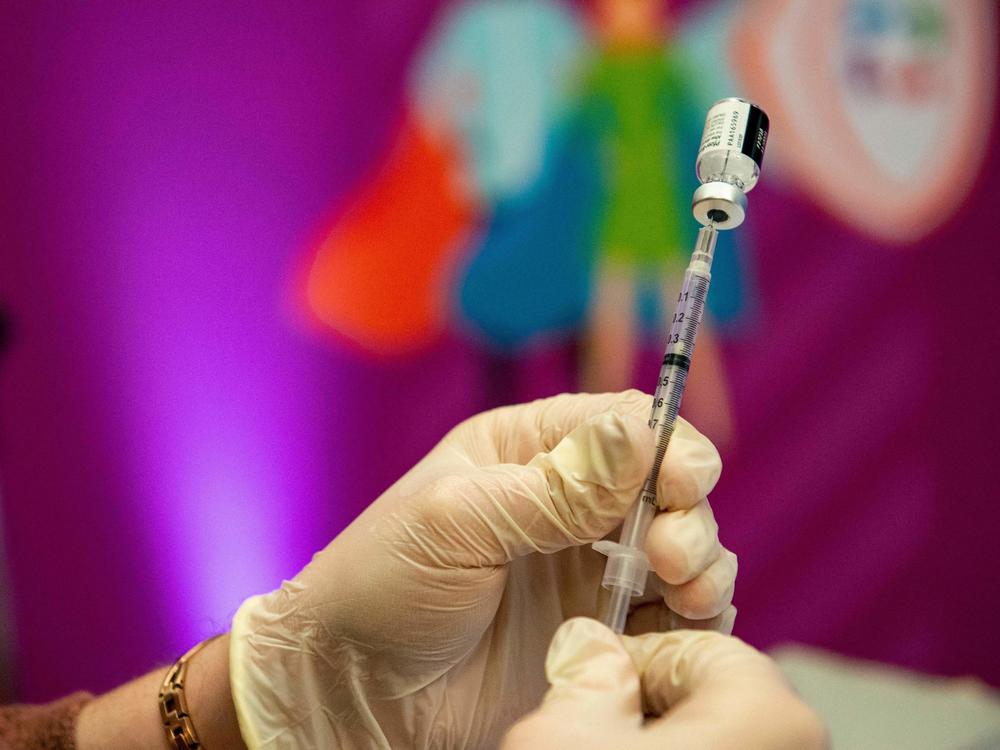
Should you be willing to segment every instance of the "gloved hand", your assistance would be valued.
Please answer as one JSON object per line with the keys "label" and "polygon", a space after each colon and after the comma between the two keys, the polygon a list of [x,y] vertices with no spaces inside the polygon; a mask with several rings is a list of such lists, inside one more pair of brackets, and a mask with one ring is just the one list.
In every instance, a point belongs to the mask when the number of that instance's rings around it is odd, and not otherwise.
{"label": "gloved hand", "polygon": [[[563,623],[552,641],[546,667],[551,686],[540,708],[517,723],[507,734],[501,750],[540,750],[544,748],[572,748],[576,750],[638,750],[644,748],[660,750],[822,750],[829,747],[828,735],[817,715],[793,693],[774,661],[738,639],[716,633],[686,630],[621,638],[597,621],[579,618]],[[659,717],[643,724],[644,714]]]}
{"label": "gloved hand", "polygon": [[[425,458],[380,497],[301,572],[275,592],[247,600],[233,619],[229,674],[242,732],[249,748],[428,747],[495,747],[506,729],[536,704],[546,690],[543,660],[552,634],[567,617],[598,614],[604,558],[589,547],[620,525],[653,461],[654,437],[647,425],[650,396],[631,390],[622,394],[568,395],[483,413],[457,426]],[[686,422],[678,422],[659,479],[659,499],[669,511],[653,520],[646,550],[664,585],[662,594],[650,588],[629,617],[629,633],[676,625],[663,600],[683,618],[708,619],[708,626],[731,627],[736,557],[721,547],[711,509],[705,499],[722,469],[716,449]]]}

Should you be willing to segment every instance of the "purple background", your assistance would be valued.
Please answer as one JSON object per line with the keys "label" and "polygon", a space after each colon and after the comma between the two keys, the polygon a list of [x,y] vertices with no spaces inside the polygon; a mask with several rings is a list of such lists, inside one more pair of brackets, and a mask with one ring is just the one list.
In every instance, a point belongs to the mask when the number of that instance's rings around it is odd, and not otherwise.
{"label": "purple background", "polygon": [[[454,336],[427,353],[386,363],[340,349],[308,325],[300,311],[297,271],[343,201],[383,151],[401,111],[405,68],[432,19],[437,2],[296,3],[195,3],[5,3],[0,10],[0,72],[5,83],[2,161],[0,300],[12,319],[12,341],[0,365],[0,480],[14,624],[17,698],[40,701],[77,689],[104,690],[223,628],[241,600],[288,577],[459,419],[501,400],[521,400],[572,388],[571,351],[541,351],[518,362],[500,362]],[[888,249],[827,217],[792,189],[763,183],[753,194],[759,317],[752,335],[725,344],[740,440],[725,451],[726,472],[713,499],[725,542],[741,555],[737,632],[760,647],[791,639],[947,674],[976,673],[1000,685],[1000,658],[989,640],[1000,624],[996,554],[997,500],[997,258],[989,221],[1000,206],[1000,149],[994,136],[967,205],[931,236],[909,249]],[[390,408],[414,428],[407,442],[389,449],[375,427]]]}

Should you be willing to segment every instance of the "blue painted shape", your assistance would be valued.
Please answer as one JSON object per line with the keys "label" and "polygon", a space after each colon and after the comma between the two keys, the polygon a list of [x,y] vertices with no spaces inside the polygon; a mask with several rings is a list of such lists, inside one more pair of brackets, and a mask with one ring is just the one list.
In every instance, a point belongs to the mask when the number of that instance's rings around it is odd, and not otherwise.
{"label": "blue painted shape", "polygon": [[478,247],[474,251],[459,286],[459,306],[462,316],[501,349],[512,349],[544,334],[571,333],[580,326],[586,314],[594,254],[595,217],[602,198],[594,145],[581,129],[568,121],[549,142],[540,181],[518,197],[499,202]]}
{"label": "blue painted shape", "polygon": [[478,195],[492,203],[520,194],[539,178],[548,136],[566,108],[573,70],[586,46],[581,27],[572,9],[552,0],[477,0],[456,5],[448,12],[422,52],[410,83],[411,95],[422,117],[430,123],[441,121],[461,137]]}

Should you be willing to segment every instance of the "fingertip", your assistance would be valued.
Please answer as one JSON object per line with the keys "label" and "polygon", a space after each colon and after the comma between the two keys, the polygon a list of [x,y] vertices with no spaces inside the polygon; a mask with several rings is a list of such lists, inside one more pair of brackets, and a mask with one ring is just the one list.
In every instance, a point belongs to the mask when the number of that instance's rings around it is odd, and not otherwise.
{"label": "fingertip", "polygon": [[594,618],[582,616],[577,616],[566,620],[557,628],[552,640],[553,648],[558,642],[561,646],[564,642],[573,642],[580,638],[587,637],[600,640],[616,641],[617,637],[608,627]]}
{"label": "fingertip", "polygon": [[661,509],[682,509],[692,507],[713,490],[721,475],[722,467],[721,456],[713,443],[682,418],[678,418],[678,422],[672,435],[663,466],[658,479],[658,492]]}
{"label": "fingertip", "polygon": [[738,608],[732,605],[728,606],[721,614],[705,619],[690,619],[676,613],[664,605],[664,608],[668,614],[665,630],[707,630],[714,631],[723,635],[731,635],[733,631]]}
{"label": "fingertip", "polygon": [[593,690],[612,690],[620,688],[629,678],[634,677],[634,668],[618,636],[603,624],[591,618],[577,617],[566,621],[558,629],[552,639],[546,661],[546,674],[553,688],[571,685],[575,688],[583,688]]}
{"label": "fingertip", "polygon": [[738,611],[735,606],[731,605],[719,616],[719,622],[715,629],[723,635],[732,635],[735,626],[735,622]]}
{"label": "fingertip", "polygon": [[715,562],[693,580],[677,586],[667,587],[664,598],[669,608],[683,617],[694,620],[703,620],[716,617],[724,612],[731,604],[734,596],[737,567],[736,555],[724,548],[722,554]]}
{"label": "fingertip", "polygon": [[664,523],[657,523],[662,516],[657,516],[650,526],[644,545],[644,550],[649,560],[651,568],[666,584],[676,585],[685,583],[697,574],[692,569],[692,550],[683,543],[678,543],[671,535],[671,527]]}
{"label": "fingertip", "polygon": [[663,512],[654,518],[647,533],[645,551],[656,574],[668,584],[678,585],[688,582],[703,572],[718,559],[721,553],[721,546],[718,539],[718,526],[706,500],[690,509]]}

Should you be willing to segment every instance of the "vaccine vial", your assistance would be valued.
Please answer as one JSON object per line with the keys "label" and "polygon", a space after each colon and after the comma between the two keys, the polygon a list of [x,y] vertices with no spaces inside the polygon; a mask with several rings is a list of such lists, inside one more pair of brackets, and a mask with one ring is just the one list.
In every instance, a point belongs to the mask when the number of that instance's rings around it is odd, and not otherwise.
{"label": "vaccine vial", "polygon": [[734,185],[744,192],[749,192],[755,185],[758,179],[768,136],[769,121],[767,115],[757,106],[743,99],[732,97],[718,101],[709,109],[696,162],[696,173],[701,183],[717,181],[726,182]]}
{"label": "vaccine vial", "polygon": [[696,172],[701,185],[695,192],[692,209],[696,219],[704,225],[712,224],[719,229],[731,229],[742,223],[745,217],[746,203],[745,193],[749,192],[757,183],[769,132],[769,120],[764,110],[744,99],[732,97],[717,101],[709,110],[696,161]]}

